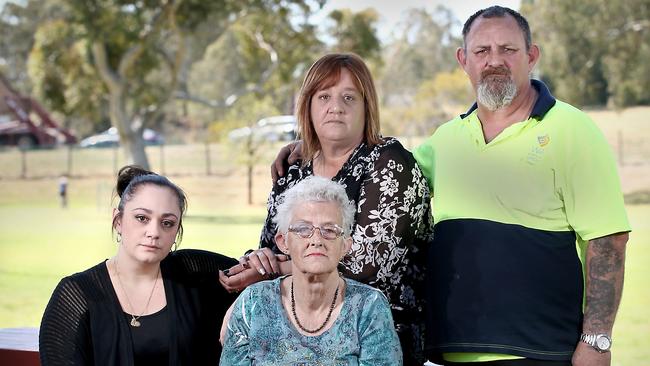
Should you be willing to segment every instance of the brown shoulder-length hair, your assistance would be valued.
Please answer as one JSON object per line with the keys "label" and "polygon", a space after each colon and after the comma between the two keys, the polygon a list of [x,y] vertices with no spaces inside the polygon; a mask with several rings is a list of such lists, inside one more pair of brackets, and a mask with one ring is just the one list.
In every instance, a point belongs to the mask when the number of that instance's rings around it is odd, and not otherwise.
{"label": "brown shoulder-length hair", "polygon": [[346,68],[354,77],[355,86],[359,90],[363,97],[365,113],[364,136],[364,142],[371,146],[381,142],[378,99],[373,79],[369,70],[364,62],[358,55],[350,53],[332,53],[322,57],[313,64],[308,70],[301,87],[297,102],[296,112],[298,124],[298,135],[303,141],[302,147],[303,165],[312,160],[321,148],[319,140],[313,125],[310,112],[311,108],[311,99],[318,91],[331,87],[339,81],[342,68]]}

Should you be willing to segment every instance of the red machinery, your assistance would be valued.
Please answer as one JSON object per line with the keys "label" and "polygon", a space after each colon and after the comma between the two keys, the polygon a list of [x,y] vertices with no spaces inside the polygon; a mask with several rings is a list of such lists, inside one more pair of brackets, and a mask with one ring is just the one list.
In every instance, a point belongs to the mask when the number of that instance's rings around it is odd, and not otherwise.
{"label": "red machinery", "polygon": [[36,101],[30,97],[22,96],[12,89],[4,77],[0,76],[0,145],[18,146],[22,148],[28,148],[37,146],[50,147],[62,144],[73,144],[77,142],[77,138],[68,130],[61,127],[53,121],[45,109]]}

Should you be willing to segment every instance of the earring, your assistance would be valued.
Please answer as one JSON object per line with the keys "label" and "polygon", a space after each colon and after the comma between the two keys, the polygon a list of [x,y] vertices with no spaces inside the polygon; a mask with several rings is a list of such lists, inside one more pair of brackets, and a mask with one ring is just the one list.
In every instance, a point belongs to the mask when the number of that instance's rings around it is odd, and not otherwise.
{"label": "earring", "polygon": [[121,233],[118,232],[116,237],[116,241],[118,244],[121,242],[122,236],[121,238]]}

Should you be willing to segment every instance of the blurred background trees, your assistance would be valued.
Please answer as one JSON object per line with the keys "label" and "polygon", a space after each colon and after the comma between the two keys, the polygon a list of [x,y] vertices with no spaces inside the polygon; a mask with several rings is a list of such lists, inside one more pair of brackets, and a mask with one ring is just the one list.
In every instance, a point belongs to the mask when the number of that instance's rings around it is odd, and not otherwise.
{"label": "blurred background trees", "polygon": [[578,106],[607,106],[615,108],[650,104],[650,65],[647,61],[650,57],[650,1],[646,0],[584,0],[568,2],[559,0],[523,0],[521,12],[529,19],[533,33],[533,38],[542,48],[542,56],[538,69],[540,76],[551,85],[555,95]]}
{"label": "blurred background trees", "polygon": [[[356,12],[342,8],[320,15],[325,0],[170,0],[161,2],[110,0],[17,0],[5,2],[0,15],[0,72],[20,91],[41,101],[67,126],[84,136],[116,126],[129,161],[147,165],[141,137],[145,126],[164,132],[169,142],[213,141],[221,139],[233,128],[250,125],[270,113],[292,114],[296,91],[308,66],[324,52],[354,51],[366,59],[376,79],[380,94],[384,135],[417,136],[429,135],[438,125],[466,109],[475,98],[468,82],[455,63],[454,51],[461,43],[460,32],[461,22],[443,5],[433,11],[410,9],[388,39],[379,39],[377,28],[379,17],[374,8]],[[534,41],[542,46],[542,59],[534,74],[551,85],[554,95],[578,106],[603,106],[617,108],[650,103],[650,8],[650,0],[609,1],[605,0],[522,0],[521,12],[530,20]],[[318,14],[321,24],[314,24]]]}

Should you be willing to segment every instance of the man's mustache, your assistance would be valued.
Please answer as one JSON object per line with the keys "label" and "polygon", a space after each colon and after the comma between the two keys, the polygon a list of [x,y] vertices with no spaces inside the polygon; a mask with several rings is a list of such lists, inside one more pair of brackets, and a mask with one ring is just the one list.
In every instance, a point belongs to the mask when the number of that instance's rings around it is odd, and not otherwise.
{"label": "man's mustache", "polygon": [[486,70],[481,73],[481,79],[483,80],[488,77],[491,76],[495,75],[500,76],[510,76],[511,74],[509,69],[505,67],[498,67],[494,68],[491,68]]}

